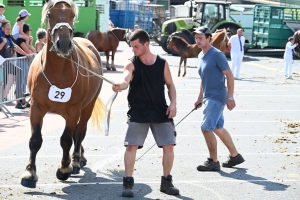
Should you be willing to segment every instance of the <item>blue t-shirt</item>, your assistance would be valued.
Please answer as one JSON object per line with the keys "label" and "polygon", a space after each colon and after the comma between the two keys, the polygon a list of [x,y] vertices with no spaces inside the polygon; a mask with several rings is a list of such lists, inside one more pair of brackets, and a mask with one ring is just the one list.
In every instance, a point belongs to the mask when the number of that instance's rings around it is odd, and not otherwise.
{"label": "blue t-shirt", "polygon": [[220,51],[214,47],[211,47],[208,52],[203,55],[201,52],[198,57],[199,59],[198,72],[201,78],[202,84],[203,95],[204,99],[206,98],[221,102],[225,104],[226,104],[227,98],[227,88],[225,85],[225,76],[223,73],[224,70],[230,69],[226,58],[224,54]]}

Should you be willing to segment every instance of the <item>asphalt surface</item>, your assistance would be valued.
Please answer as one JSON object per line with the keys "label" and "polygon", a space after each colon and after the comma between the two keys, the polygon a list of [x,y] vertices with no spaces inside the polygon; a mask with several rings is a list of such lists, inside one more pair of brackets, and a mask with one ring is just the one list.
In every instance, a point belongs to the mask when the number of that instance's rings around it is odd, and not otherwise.
{"label": "asphalt surface", "polygon": [[[209,154],[200,129],[202,114],[202,109],[193,112],[176,127],[177,135],[177,144],[175,148],[175,159],[172,172],[174,185],[180,190],[180,196],[169,196],[159,191],[162,168],[161,164],[162,150],[155,146],[136,163],[134,174],[135,182],[134,189],[135,197],[130,199],[203,199],[207,200],[216,199],[261,199],[276,200],[282,199],[295,200],[300,198],[300,142],[299,138],[300,122],[300,64],[297,60],[293,69],[294,80],[284,80],[284,63],[281,55],[267,57],[260,54],[255,56],[247,54],[244,59],[241,74],[242,80],[235,80],[235,96],[237,107],[231,111],[224,109],[225,127],[229,131],[238,150],[242,154],[246,161],[232,169],[222,168],[220,172],[197,172],[196,167],[204,162]],[[59,181],[55,176],[58,164],[62,156],[62,151],[60,145],[60,137],[64,128],[64,121],[62,117],[48,113],[44,119],[43,130],[43,145],[37,156],[37,173],[39,178],[36,189],[26,188],[20,185],[21,177],[29,158],[29,151],[28,142],[30,137],[29,110],[16,110],[12,104],[7,106],[16,117],[6,118],[4,114],[0,112],[0,160],[2,164],[0,168],[0,199],[126,199],[121,197],[122,185],[122,178],[124,174],[123,154],[125,149],[123,144],[126,127],[126,113],[128,108],[126,100],[127,90],[119,94],[112,108],[112,117],[110,121],[110,132],[108,136],[89,127],[83,144],[85,148],[85,155],[88,161],[86,166],[81,170],[79,175],[73,175],[66,181]],[[177,91],[177,115],[174,119],[176,124],[191,111],[199,93],[199,76],[197,72],[197,58],[188,59],[187,77],[177,77],[179,58],[168,55],[158,46],[151,46],[152,51],[166,58],[169,63]],[[109,79],[117,81],[122,77],[122,67],[132,55],[131,49],[125,43],[121,42],[115,57],[115,61],[117,68],[116,72],[104,70],[104,76]],[[110,84],[104,83],[100,96],[105,104],[113,93]],[[226,161],[228,152],[223,143],[218,139],[218,154],[220,163]],[[144,147],[138,153],[138,158],[155,143],[151,133],[147,137]]]}

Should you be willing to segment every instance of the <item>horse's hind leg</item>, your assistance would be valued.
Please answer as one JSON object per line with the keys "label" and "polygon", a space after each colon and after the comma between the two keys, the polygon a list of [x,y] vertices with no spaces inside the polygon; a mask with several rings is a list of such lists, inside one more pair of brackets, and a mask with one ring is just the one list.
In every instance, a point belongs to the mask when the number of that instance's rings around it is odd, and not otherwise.
{"label": "horse's hind leg", "polygon": [[180,76],[181,70],[181,65],[183,61],[182,57],[181,56],[179,65],[178,78]]}
{"label": "horse's hind leg", "polygon": [[72,144],[73,140],[72,138],[74,131],[75,128],[80,116],[80,111],[78,108],[78,104],[70,109],[73,112],[68,113],[68,117],[66,119],[66,126],[62,136],[61,136],[60,140],[61,146],[63,150],[63,157],[61,161],[61,163],[57,171],[56,175],[59,180],[67,180],[70,176],[72,172],[73,168],[71,164],[70,166],[71,160],[70,155],[70,151]]}
{"label": "horse's hind leg", "polygon": [[112,50],[112,59],[111,64],[112,62],[111,67],[114,72],[115,70],[116,72],[116,69],[114,63],[114,56],[116,52],[116,49]]}
{"label": "horse's hind leg", "polygon": [[87,162],[83,155],[84,151],[84,149],[82,145],[81,144],[85,137],[87,128],[87,123],[89,119],[91,116],[96,98],[92,102],[82,110],[79,122],[76,127],[74,133],[73,137],[74,143],[74,151],[72,157],[73,174],[78,174],[80,170],[80,168],[87,164],[85,163]]}
{"label": "horse's hind leg", "polygon": [[186,66],[187,58],[185,58],[184,61],[184,72],[183,77],[185,77],[186,73]]}
{"label": "horse's hind leg", "polygon": [[36,173],[36,155],[41,147],[43,141],[42,138],[41,131],[43,119],[44,115],[45,116],[46,112],[41,110],[33,101],[33,102],[31,106],[30,118],[31,128],[31,137],[29,143],[30,153],[30,157],[28,165],[26,167],[26,171],[22,174],[21,179],[22,177],[21,183],[24,187],[35,188],[36,186],[36,182],[38,181],[38,177]]}
{"label": "horse's hind leg", "polygon": [[107,51],[105,52],[106,58],[106,66],[107,70],[111,70],[111,67],[109,65],[109,51]]}

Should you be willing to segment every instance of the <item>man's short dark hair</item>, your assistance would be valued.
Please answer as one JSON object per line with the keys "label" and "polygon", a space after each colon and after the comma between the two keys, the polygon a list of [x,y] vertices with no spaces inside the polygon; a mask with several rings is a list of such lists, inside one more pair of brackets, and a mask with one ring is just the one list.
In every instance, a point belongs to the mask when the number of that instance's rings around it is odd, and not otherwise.
{"label": "man's short dark hair", "polygon": [[145,30],[141,29],[138,29],[134,31],[131,35],[129,40],[131,41],[129,42],[139,39],[139,41],[141,44],[145,44],[146,42],[150,42],[150,38],[148,34]]}

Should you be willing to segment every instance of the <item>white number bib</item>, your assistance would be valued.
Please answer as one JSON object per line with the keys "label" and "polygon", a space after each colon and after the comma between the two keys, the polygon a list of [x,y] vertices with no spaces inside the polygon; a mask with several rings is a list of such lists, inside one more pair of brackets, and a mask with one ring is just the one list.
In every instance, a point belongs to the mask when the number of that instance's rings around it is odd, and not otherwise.
{"label": "white number bib", "polygon": [[60,102],[68,102],[70,100],[72,92],[72,88],[69,88],[61,89],[53,85],[50,88],[48,95],[48,96],[51,101]]}

